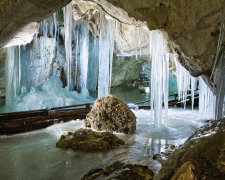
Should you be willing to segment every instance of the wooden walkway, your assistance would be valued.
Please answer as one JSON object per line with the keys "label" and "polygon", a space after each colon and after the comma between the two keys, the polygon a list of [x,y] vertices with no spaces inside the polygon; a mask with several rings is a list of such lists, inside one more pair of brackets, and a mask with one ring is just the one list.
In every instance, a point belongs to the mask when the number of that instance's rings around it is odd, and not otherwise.
{"label": "wooden walkway", "polygon": [[6,113],[0,114],[0,135],[7,135],[20,133],[27,132],[39,129],[45,128],[60,122],[66,122],[72,120],[81,119],[85,119],[87,114],[91,111],[91,108],[92,104],[83,104],[79,105],[69,106],[64,107],[45,109],[29,111]]}
{"label": "wooden walkway", "polygon": [[[62,122],[66,122],[72,120],[81,119],[85,119],[87,114],[91,111],[92,104],[79,104],[81,105],[77,105],[62,107],[54,108],[28,111],[5,113],[0,114],[0,135],[7,135],[20,133],[27,132],[48,127],[49,126],[53,125],[56,123]],[[178,98],[178,94],[174,94],[169,97],[174,96],[174,100],[170,100],[167,104],[171,107],[181,107],[183,106],[183,102],[179,101]],[[148,100],[140,102],[134,104],[138,105],[139,109],[150,109],[150,105],[140,105],[142,104],[151,101],[149,100]],[[191,106],[191,98],[190,94],[187,98],[186,104],[187,106]],[[195,106],[199,105],[198,104],[198,100],[199,96],[195,94]]]}

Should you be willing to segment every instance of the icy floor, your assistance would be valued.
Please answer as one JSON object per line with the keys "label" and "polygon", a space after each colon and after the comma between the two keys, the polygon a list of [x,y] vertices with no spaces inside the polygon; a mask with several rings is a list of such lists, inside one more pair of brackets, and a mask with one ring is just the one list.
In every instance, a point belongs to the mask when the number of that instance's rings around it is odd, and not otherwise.
{"label": "icy floor", "polygon": [[74,131],[80,128],[84,128],[84,121],[77,120],[62,124],[58,124],[42,130],[13,136],[0,136],[0,179],[33,179],[31,180],[38,179],[79,179],[91,169],[105,166],[119,160],[127,162],[148,165],[152,170],[157,171],[160,169],[160,163],[152,159],[153,155],[165,151],[165,144],[173,144],[177,146],[181,144],[204,122],[199,119],[198,111],[185,110],[179,109],[169,109],[169,119],[161,129],[153,128],[150,118],[150,111],[142,110],[134,111],[137,117],[137,130],[135,135],[127,135],[116,133],[121,139],[125,140],[126,144],[115,149],[100,153],[89,153],[75,152],[71,150],[66,150],[54,147],[61,134],[65,134],[69,131]]}

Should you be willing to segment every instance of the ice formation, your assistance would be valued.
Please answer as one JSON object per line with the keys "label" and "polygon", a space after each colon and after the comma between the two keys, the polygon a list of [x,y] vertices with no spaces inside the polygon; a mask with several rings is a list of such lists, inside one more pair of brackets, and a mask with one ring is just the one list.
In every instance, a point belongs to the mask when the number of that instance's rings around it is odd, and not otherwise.
{"label": "ice formation", "polygon": [[[118,22],[115,20],[106,16],[103,12],[101,12],[100,25],[100,33],[99,37],[89,30],[89,20],[87,16],[77,22],[73,22],[72,11],[72,3],[63,8],[64,20],[64,27],[59,27],[58,20],[58,12],[53,15],[39,24],[39,35],[35,35],[32,43],[27,45],[22,48],[18,46],[8,48],[7,65],[7,106],[9,107],[17,106],[23,102],[28,105],[23,105],[28,109],[50,107],[55,106],[76,104],[76,102],[68,100],[63,89],[57,93],[63,93],[65,98],[65,104],[59,103],[60,100],[52,94],[52,97],[48,97],[53,101],[47,101],[42,93],[46,93],[43,86],[49,77],[60,79],[64,71],[66,75],[66,83],[64,79],[64,85],[60,84],[56,89],[64,88],[62,87],[67,85],[68,97],[72,94],[69,92],[75,90],[88,100],[90,96],[90,92],[94,97],[97,91],[98,97],[102,97],[108,94],[110,90],[111,84],[112,65],[114,49],[114,41],[115,37],[118,32]],[[30,99],[37,100],[38,94],[44,99],[40,99],[41,105],[27,98],[29,95]],[[59,36],[63,37],[65,46],[63,48],[59,43]],[[61,52],[65,47],[65,58],[60,56]],[[32,106],[32,105],[31,101],[37,106]],[[61,66],[57,66],[56,63],[61,64]],[[27,96],[24,95],[26,91]],[[19,110],[15,107],[14,109]]]}
{"label": "ice formation", "polygon": [[178,99],[182,101],[184,105],[184,108],[186,108],[187,96],[188,98],[189,91],[191,91],[192,107],[193,110],[194,106],[194,98],[196,87],[196,78],[192,77],[188,71],[179,63],[175,56],[174,55],[174,60],[176,68],[177,85],[178,91]]}
{"label": "ice formation", "polygon": [[7,49],[6,72],[7,70],[6,79],[6,105],[11,105],[9,104],[13,103],[13,97],[17,96],[19,94],[20,88],[21,73],[20,64],[20,47],[18,46],[14,46],[16,47],[10,47]]}
{"label": "ice formation", "polygon": [[200,118],[205,119],[215,119],[215,112],[216,98],[212,91],[211,90],[207,85],[204,80],[200,77],[199,80],[199,112]]}
{"label": "ice formation", "polygon": [[112,63],[113,59],[114,43],[115,34],[118,26],[116,21],[113,19],[106,19],[105,15],[102,12],[100,15],[100,29],[99,48],[99,70],[98,89],[98,97],[103,97],[107,95],[110,90],[111,84]]}
{"label": "ice formation", "polygon": [[67,5],[67,6],[63,8],[64,18],[64,22],[65,40],[65,50],[67,65],[67,88],[68,90],[72,90],[73,89],[72,78],[72,59],[72,31],[73,25],[72,8],[72,2]]}
{"label": "ice formation", "polygon": [[169,78],[169,54],[167,50],[167,46],[166,42],[161,34],[157,31],[150,31],[150,54],[152,61],[151,82],[151,107],[154,112],[155,122],[155,126],[159,127],[159,129],[162,125],[162,108],[164,102],[165,112],[165,119],[167,119],[168,113],[168,100]]}

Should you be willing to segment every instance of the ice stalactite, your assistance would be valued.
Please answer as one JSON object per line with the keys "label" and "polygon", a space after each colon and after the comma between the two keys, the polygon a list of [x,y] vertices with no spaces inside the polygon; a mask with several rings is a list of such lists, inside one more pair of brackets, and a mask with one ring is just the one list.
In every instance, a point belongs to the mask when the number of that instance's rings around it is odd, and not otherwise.
{"label": "ice stalactite", "polygon": [[200,77],[199,80],[199,112],[200,118],[205,119],[215,119],[215,111],[216,101],[216,97],[211,90],[207,85],[204,80]]}
{"label": "ice stalactite", "polygon": [[88,71],[89,53],[89,22],[86,20],[85,19],[81,25],[80,34],[80,75],[81,93],[82,95],[87,97],[89,94],[87,87]]}
{"label": "ice stalactite", "polygon": [[109,92],[110,88],[111,71],[113,58],[114,42],[114,39],[117,27],[118,27],[117,23],[114,19],[108,18],[108,20],[102,12],[101,11],[100,18],[100,28],[99,47],[99,70],[98,89],[98,97],[102,97],[106,96]]}
{"label": "ice stalactite", "polygon": [[178,92],[178,99],[182,101],[184,106],[184,110],[186,108],[187,96],[188,98],[189,91],[191,91],[192,103],[192,110],[194,107],[194,96],[196,88],[196,78],[192,77],[188,71],[177,61],[175,57],[174,58],[176,69],[177,84]]}
{"label": "ice stalactite", "polygon": [[194,104],[195,96],[195,92],[197,84],[197,81],[195,77],[191,77],[191,92],[192,106],[192,111],[194,108]]}
{"label": "ice stalactite", "polygon": [[65,49],[67,65],[67,88],[68,90],[72,90],[73,89],[72,76],[72,33],[73,24],[72,9],[72,1],[71,3],[67,5],[67,6],[63,8],[64,18],[64,22],[65,40]]}
{"label": "ice stalactite", "polygon": [[166,42],[161,34],[157,31],[150,31],[150,36],[149,34],[150,40],[150,54],[152,61],[151,82],[151,107],[154,113],[155,121],[155,126],[160,128],[162,125],[162,118],[163,120],[162,112],[163,104],[164,102],[165,112],[165,118],[167,118],[168,108],[168,95],[169,73],[169,54],[167,51],[167,46]]}
{"label": "ice stalactite", "polygon": [[188,71],[177,61],[175,61],[176,69],[177,84],[178,90],[178,99],[182,101],[184,105],[184,108],[186,108],[186,104],[188,92],[189,89],[190,91],[190,85],[191,77]]}
{"label": "ice stalactite", "polygon": [[12,46],[14,47],[9,47],[7,48],[6,71],[6,106],[10,106],[13,102],[13,98],[17,96],[20,92],[21,71],[20,58],[20,46]]}

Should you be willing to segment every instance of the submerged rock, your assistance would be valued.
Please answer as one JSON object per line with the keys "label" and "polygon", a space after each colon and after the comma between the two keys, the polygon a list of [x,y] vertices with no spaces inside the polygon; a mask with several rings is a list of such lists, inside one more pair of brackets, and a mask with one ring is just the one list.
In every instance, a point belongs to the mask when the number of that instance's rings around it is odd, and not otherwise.
{"label": "submerged rock", "polygon": [[136,128],[136,118],[134,114],[129,108],[126,103],[116,96],[111,94],[109,94],[105,97],[97,99],[93,106],[92,110],[88,114],[85,121],[86,127],[90,127],[100,131],[104,130],[109,131],[114,131],[123,133],[127,134],[131,134],[135,132]]}
{"label": "submerged rock", "polygon": [[92,152],[110,149],[115,147],[116,146],[125,144],[123,140],[120,139],[111,133],[107,132],[93,132],[92,130],[86,129],[80,129],[74,132],[75,133],[70,132],[65,136],[66,135],[62,135],[61,139],[59,141],[56,145],[57,147],[66,148],[71,148],[74,150],[79,150],[88,152]]}
{"label": "submerged rock", "polygon": [[111,165],[108,166],[103,169],[96,169],[90,170],[87,174],[83,176],[82,180],[90,180],[107,179],[126,180],[152,180],[154,176],[154,174],[152,170],[148,169],[148,167],[146,166],[139,165],[125,164],[121,162],[116,162]]}
{"label": "submerged rock", "polygon": [[225,179],[225,119],[221,120],[208,121],[205,126],[200,128],[187,140],[183,146],[176,150],[169,156],[168,160],[164,163],[160,172],[156,175],[156,179],[165,180],[171,179],[176,180],[180,179],[191,180],[199,179],[220,180]]}

